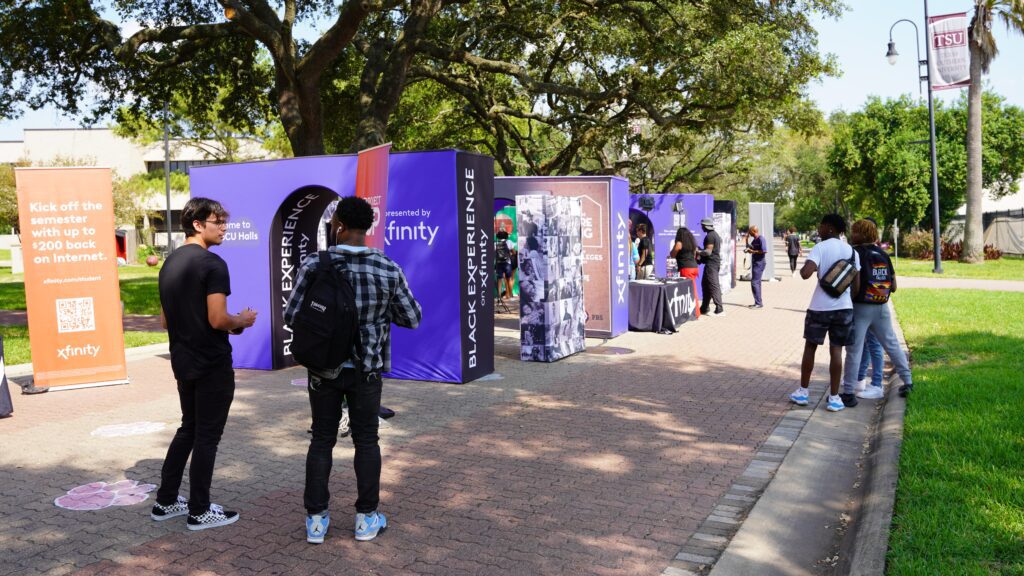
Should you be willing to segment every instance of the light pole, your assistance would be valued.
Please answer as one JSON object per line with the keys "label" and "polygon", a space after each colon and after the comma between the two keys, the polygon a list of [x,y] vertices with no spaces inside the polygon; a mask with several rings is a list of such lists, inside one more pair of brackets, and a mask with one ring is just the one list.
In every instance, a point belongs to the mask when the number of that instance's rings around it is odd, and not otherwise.
{"label": "light pole", "polygon": [[[915,46],[917,50],[919,71],[919,93],[920,91],[920,82],[927,82],[929,121],[929,137],[931,172],[931,182],[933,206],[933,241],[934,263],[933,273],[939,274],[943,273],[941,261],[941,239],[937,169],[936,145],[933,94],[930,72],[931,47],[926,34],[926,59],[921,60],[919,47],[920,41],[918,28],[912,20],[902,19],[895,22],[890,28],[888,48],[886,56],[890,65],[895,65],[898,56],[892,36],[892,31],[896,24],[907,22],[914,26],[915,32]],[[924,13],[926,26],[928,21],[928,2],[924,0]],[[925,74],[920,76],[920,66],[925,66]]]}
{"label": "light pole", "polygon": [[167,253],[165,257],[170,255],[174,248],[172,234],[171,198],[170,173],[169,135],[168,131],[169,113],[169,109],[167,101],[165,101],[163,113],[164,127],[163,133],[164,147],[164,170],[166,205],[166,223],[165,221],[167,236]]}

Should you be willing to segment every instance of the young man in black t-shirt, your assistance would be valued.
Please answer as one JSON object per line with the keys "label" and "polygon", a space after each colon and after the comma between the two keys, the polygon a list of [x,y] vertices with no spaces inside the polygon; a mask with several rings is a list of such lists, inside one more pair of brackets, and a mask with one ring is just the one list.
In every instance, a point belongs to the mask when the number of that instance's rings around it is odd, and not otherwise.
{"label": "young man in black t-shirt", "polygon": [[[192,198],[182,210],[181,222],[186,238],[185,243],[168,256],[159,274],[159,290],[161,305],[161,324],[168,330],[172,370],[177,381],[182,417],[182,422],[169,447],[161,472],[161,484],[150,517],[159,521],[187,514],[187,526],[191,531],[227,525],[237,521],[238,514],[211,503],[209,493],[216,453],[233,398],[235,383],[228,333],[239,334],[254,323],[257,312],[247,309],[235,315],[228,314],[226,300],[230,292],[230,280],[226,262],[207,248],[223,243],[228,214],[218,202],[203,198]],[[190,498],[186,500],[178,494],[186,463],[191,453]]]}
{"label": "young man in black t-shirt", "polygon": [[654,249],[652,241],[648,236],[648,230],[646,224],[640,224],[637,229],[639,260],[637,267],[637,280],[654,279],[654,274],[653,256]]}

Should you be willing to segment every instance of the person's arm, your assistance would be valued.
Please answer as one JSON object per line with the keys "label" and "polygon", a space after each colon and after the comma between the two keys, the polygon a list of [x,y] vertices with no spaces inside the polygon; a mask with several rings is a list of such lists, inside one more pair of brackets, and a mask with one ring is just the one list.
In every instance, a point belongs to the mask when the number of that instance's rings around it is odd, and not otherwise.
{"label": "person's arm", "polygon": [[682,250],[682,243],[677,241],[678,242],[675,242],[673,247],[670,252],[670,256],[674,258],[675,257],[676,257],[679,251]]}
{"label": "person's arm", "polygon": [[256,316],[256,312],[250,309],[244,310],[238,314],[232,315],[227,312],[226,301],[226,294],[222,293],[207,294],[208,321],[214,329],[230,332],[240,333],[245,328],[250,327],[254,324]]}
{"label": "person's arm", "polygon": [[416,328],[419,324],[422,317],[422,311],[420,305],[411,292],[408,286],[407,280],[403,272],[399,269],[399,276],[395,294],[391,300],[389,307],[392,322],[401,327],[410,328]]}
{"label": "person's arm", "polygon": [[715,244],[713,240],[708,242],[706,238],[704,249],[699,253],[705,256],[710,256],[713,252]]}
{"label": "person's arm", "polygon": [[800,271],[800,274],[803,279],[807,279],[811,277],[817,270],[817,264],[813,260],[807,259],[804,264]]}
{"label": "person's arm", "polygon": [[163,329],[167,330],[167,320],[163,309],[161,305],[160,312],[160,323]]}
{"label": "person's arm", "polygon": [[647,260],[648,250],[645,242],[641,242],[639,252],[639,261],[638,266],[641,266]]}
{"label": "person's arm", "polygon": [[319,253],[314,253],[307,256],[300,266],[283,313],[283,317],[285,324],[290,326],[294,323],[295,315],[301,306],[305,292],[311,279],[310,274],[315,275],[315,269],[319,261]]}

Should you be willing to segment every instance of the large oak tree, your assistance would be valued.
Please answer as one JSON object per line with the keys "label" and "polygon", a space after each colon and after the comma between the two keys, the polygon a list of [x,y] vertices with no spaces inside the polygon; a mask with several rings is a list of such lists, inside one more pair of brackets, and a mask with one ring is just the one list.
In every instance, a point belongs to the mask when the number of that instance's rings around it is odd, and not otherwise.
{"label": "large oak tree", "polygon": [[[357,149],[399,136],[414,142],[453,137],[437,145],[472,147],[492,154],[504,173],[549,174],[584,173],[629,175],[636,180],[649,180],[651,189],[702,190],[737,158],[736,142],[784,122],[798,127],[816,121],[816,112],[805,97],[806,84],[835,70],[832,61],[818,53],[809,13],[839,14],[839,0],[706,0],[701,2],[653,0],[387,0],[304,1],[228,0],[116,0],[110,5],[94,0],[33,0],[0,6],[0,80],[11,89],[0,94],[0,116],[11,117],[24,107],[55,106],[70,113],[103,116],[127,105],[139,114],[157,115],[165,99],[185,99],[198,115],[207,114],[216,100],[224,120],[236,126],[264,116],[266,106],[279,118],[295,156]],[[137,22],[142,28],[124,38],[120,23]],[[310,42],[300,39],[322,24],[324,32]],[[212,98],[226,85],[228,94]]]}

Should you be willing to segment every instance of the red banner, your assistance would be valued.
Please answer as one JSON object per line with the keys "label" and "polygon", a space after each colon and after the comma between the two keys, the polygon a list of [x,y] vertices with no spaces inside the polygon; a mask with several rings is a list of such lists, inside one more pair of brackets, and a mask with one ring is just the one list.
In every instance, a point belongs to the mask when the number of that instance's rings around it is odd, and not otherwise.
{"label": "red banner", "polygon": [[374,217],[373,224],[367,234],[367,246],[383,250],[384,246],[386,206],[388,187],[389,155],[391,144],[389,143],[358,152],[356,187],[356,196],[364,199],[373,207]]}
{"label": "red banner", "polygon": [[970,82],[969,73],[968,22],[967,13],[956,13],[929,17],[928,22],[928,33],[931,55],[929,59],[930,76],[933,90],[955,89],[968,86]]}
{"label": "red banner", "polygon": [[15,172],[21,234],[25,267],[25,293],[28,313],[35,386],[66,388],[127,383],[116,254],[111,179],[109,168],[18,168]]}

